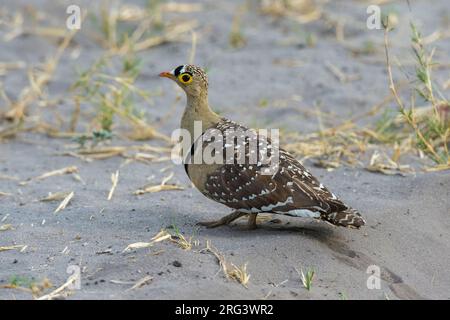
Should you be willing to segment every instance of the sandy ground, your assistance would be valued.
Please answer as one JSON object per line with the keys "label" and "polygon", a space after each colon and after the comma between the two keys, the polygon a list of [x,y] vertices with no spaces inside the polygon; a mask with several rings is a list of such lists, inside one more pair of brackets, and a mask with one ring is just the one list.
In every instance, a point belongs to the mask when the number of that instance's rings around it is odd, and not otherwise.
{"label": "sandy ground", "polygon": [[[76,158],[56,155],[64,150],[69,141],[28,133],[0,145],[0,173],[24,180],[48,171],[73,165],[78,167],[84,184],[67,175],[55,177],[21,186],[14,180],[0,180],[0,191],[12,194],[0,197],[0,224],[12,224],[15,230],[0,231],[0,246],[28,245],[24,251],[13,250],[0,252],[0,286],[9,283],[13,277],[29,278],[38,282],[46,277],[57,287],[68,279],[67,266],[81,266],[81,288],[72,292],[70,299],[357,299],[450,299],[450,172],[418,173],[404,177],[375,174],[361,169],[342,167],[330,172],[305,163],[320,180],[349,204],[359,209],[367,219],[367,226],[359,230],[349,230],[306,219],[282,218],[282,223],[262,222],[256,231],[244,231],[240,220],[236,225],[215,229],[197,228],[195,222],[217,218],[228,213],[228,209],[207,199],[191,187],[182,167],[176,166],[168,170],[175,172],[174,180],[187,189],[135,196],[132,192],[147,183],[147,177],[154,175],[158,182],[169,172],[161,172],[170,162],[151,164],[134,163],[122,166],[124,159],[118,157],[89,163]],[[305,116],[304,112],[318,102],[321,110],[333,116],[329,124],[337,124],[349,116],[366,111],[388,94],[381,31],[365,29],[367,3],[348,1],[331,2],[325,5],[326,14],[345,20],[346,43],[337,43],[333,30],[316,23],[303,26],[286,19],[278,20],[252,12],[245,13],[241,29],[248,42],[243,49],[231,49],[228,42],[231,20],[240,3],[228,1],[203,1],[204,11],[179,16],[199,19],[199,41],[195,63],[209,68],[211,104],[225,116],[254,127],[267,126],[305,133],[318,129],[316,117]],[[153,106],[145,106],[152,120],[173,112],[160,128],[167,134],[177,128],[184,104],[184,97],[170,109],[180,92],[170,83],[155,76],[160,72],[186,62],[191,46],[189,42],[178,42],[157,47],[139,54],[144,67],[138,85],[152,91],[161,91]],[[392,35],[393,51],[400,58],[413,61],[409,49],[409,20],[412,16],[426,35],[435,30],[449,13],[448,0],[426,1],[411,1],[411,12],[402,0],[391,4],[399,14],[400,25]],[[102,50],[83,36],[83,28],[76,40],[82,51],[77,60],[65,55],[48,90],[50,95],[63,97],[59,110],[67,110],[72,102],[63,100],[66,90],[74,82],[75,67],[87,67]],[[0,61],[22,60],[31,65],[43,60],[54,48],[53,42],[27,35],[1,44]],[[186,251],[167,241],[156,244],[151,248],[122,252],[130,243],[148,241],[161,229],[175,224],[183,234],[201,242],[191,250]],[[247,288],[224,276],[214,256],[202,251],[207,239],[231,262],[238,265],[246,264],[251,277]],[[12,72],[0,78],[8,95],[15,99],[28,80],[22,72]],[[74,191],[75,195],[68,207],[57,214],[52,213],[59,203],[36,201],[52,191]],[[64,23],[64,2],[52,6],[49,1],[37,1],[32,4],[52,14],[52,19]],[[367,269],[371,264],[381,267],[381,289],[367,289]],[[342,83],[325,67],[328,61],[349,73],[359,75],[359,80]],[[435,59],[448,65],[449,39],[434,43],[436,50]],[[303,288],[297,269],[315,269],[312,291]],[[376,53],[369,56],[354,56],[348,48],[360,48],[369,38],[375,45]],[[30,299],[30,293],[0,288],[0,299]],[[110,175],[120,169],[120,179],[112,201],[106,200],[111,184]],[[126,290],[145,275],[154,277],[150,283],[134,290]],[[318,39],[315,47],[304,46],[304,32],[314,33]],[[1,6],[11,10],[23,8],[27,1],[5,1]],[[299,60],[297,68],[273,62],[285,60]],[[448,68],[436,73],[437,82],[448,77]],[[140,144],[115,138],[112,145]],[[288,101],[284,107],[269,107],[281,99]],[[259,107],[262,99],[268,100],[268,107]]]}

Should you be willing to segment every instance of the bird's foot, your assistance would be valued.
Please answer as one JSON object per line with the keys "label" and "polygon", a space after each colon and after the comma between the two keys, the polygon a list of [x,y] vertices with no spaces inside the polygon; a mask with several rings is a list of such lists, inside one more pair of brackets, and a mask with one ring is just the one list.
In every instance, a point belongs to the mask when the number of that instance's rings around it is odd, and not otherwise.
{"label": "bird's foot", "polygon": [[224,225],[228,225],[228,224],[246,214],[236,211],[218,220],[214,221],[205,221],[197,223],[197,225],[204,226],[208,228],[213,228],[218,227]]}
{"label": "bird's foot", "polygon": [[249,214],[248,218],[248,222],[246,228],[248,230],[253,230],[257,229],[256,218],[257,218],[257,214]]}
{"label": "bird's foot", "polygon": [[228,224],[227,222],[223,222],[221,218],[220,220],[210,221],[202,221],[197,223],[197,225],[202,226],[209,228],[215,228],[224,225]]}

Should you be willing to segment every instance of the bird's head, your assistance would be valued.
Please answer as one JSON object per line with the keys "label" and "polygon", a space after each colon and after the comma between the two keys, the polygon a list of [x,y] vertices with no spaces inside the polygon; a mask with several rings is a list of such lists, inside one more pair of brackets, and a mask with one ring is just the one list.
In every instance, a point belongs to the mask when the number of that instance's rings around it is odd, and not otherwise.
{"label": "bird's head", "polygon": [[208,82],[207,77],[205,72],[199,67],[192,65],[181,65],[169,72],[162,72],[158,75],[161,77],[165,77],[173,80],[185,91],[188,96],[197,97],[203,94],[207,94]]}

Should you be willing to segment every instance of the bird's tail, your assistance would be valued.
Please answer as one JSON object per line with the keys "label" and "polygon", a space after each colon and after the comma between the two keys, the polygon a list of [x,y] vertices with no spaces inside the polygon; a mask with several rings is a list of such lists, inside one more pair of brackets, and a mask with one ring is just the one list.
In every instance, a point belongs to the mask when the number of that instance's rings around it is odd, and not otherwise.
{"label": "bird's tail", "polygon": [[349,208],[343,211],[331,213],[323,216],[322,218],[327,221],[334,225],[353,228],[359,228],[364,225],[365,225],[365,221],[357,210],[352,208]]}

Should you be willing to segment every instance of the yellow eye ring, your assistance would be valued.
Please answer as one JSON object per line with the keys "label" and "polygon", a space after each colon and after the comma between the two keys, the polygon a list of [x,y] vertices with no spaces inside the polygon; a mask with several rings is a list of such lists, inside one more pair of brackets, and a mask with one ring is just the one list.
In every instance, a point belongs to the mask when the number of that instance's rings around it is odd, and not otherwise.
{"label": "yellow eye ring", "polygon": [[192,82],[193,78],[189,73],[183,73],[178,76],[178,80],[182,83],[184,84],[188,84]]}

